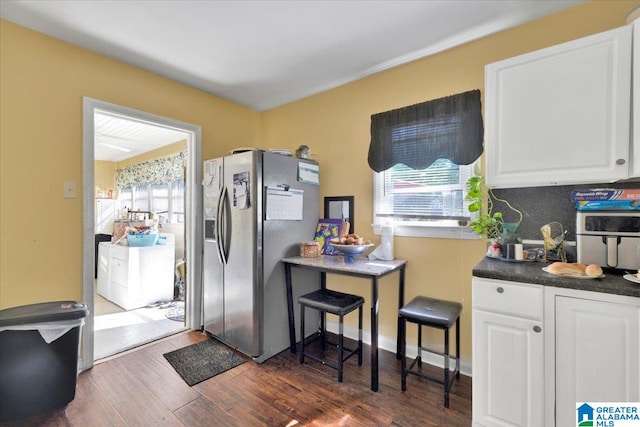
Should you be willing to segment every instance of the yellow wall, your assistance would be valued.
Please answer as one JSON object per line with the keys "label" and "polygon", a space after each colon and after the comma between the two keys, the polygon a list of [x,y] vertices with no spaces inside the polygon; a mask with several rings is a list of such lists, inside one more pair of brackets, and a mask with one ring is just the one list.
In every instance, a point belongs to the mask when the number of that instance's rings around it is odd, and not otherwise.
{"label": "yellow wall", "polygon": [[[307,144],[316,155],[321,167],[321,196],[355,195],[355,231],[378,242],[370,226],[373,220],[372,197],[372,173],[366,162],[370,137],[370,118],[372,114],[478,88],[484,93],[484,66],[488,63],[624,25],[626,14],[640,2],[636,1],[606,1],[589,3],[508,31],[502,32],[445,52],[379,73],[318,95],[262,113],[262,143],[266,146]],[[471,361],[471,269],[483,256],[487,244],[483,241],[413,238],[395,236],[395,256],[409,260],[406,275],[406,299],[420,294],[462,302],[464,306],[462,317],[462,359]],[[395,338],[397,276],[383,278],[380,288],[380,335]],[[347,291],[368,293],[369,284],[361,279],[334,278],[329,281],[330,286]],[[408,342],[415,344],[415,328],[408,328]],[[439,332],[436,339],[443,341]]]}
{"label": "yellow wall", "polygon": [[[82,100],[85,96],[202,126],[203,156],[207,158],[220,156],[237,146],[258,146],[260,139],[260,113],[159,76],[71,45],[0,19],[0,308],[61,299],[81,300],[82,296]],[[76,181],[78,190],[78,199],[63,199],[63,181]]]}
{"label": "yellow wall", "polygon": [[[366,163],[371,114],[475,88],[484,89],[483,67],[487,63],[623,25],[626,14],[640,2],[636,1],[594,1],[560,13],[358,81],[261,114],[175,82],[73,46],[7,22],[0,21],[0,295],[0,308],[56,299],[80,299],[82,295],[82,199],[62,199],[62,181],[76,181],[80,192],[82,177],[82,96],[86,96],[199,125],[203,127],[203,158],[217,157],[236,147],[247,146],[294,149],[301,144],[309,144],[321,166],[321,196],[354,195],[356,231],[376,241],[369,226],[372,221],[372,174]],[[408,259],[406,298],[421,294],[464,302],[462,329],[462,359],[470,361],[471,348],[470,293],[471,269],[482,258],[486,243],[479,241],[395,237],[395,256]],[[396,300],[396,276],[381,279],[380,334],[395,340]],[[368,286],[355,279],[330,279],[330,286],[362,291],[368,300]],[[413,328],[408,331],[410,341],[416,336]]]}

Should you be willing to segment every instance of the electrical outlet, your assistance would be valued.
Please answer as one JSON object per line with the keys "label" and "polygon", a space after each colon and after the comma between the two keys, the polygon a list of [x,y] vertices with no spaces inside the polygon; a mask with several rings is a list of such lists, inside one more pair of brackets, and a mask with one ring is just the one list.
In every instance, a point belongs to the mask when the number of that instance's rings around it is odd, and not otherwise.
{"label": "electrical outlet", "polygon": [[63,197],[66,198],[77,198],[77,185],[75,181],[65,181],[63,184]]}

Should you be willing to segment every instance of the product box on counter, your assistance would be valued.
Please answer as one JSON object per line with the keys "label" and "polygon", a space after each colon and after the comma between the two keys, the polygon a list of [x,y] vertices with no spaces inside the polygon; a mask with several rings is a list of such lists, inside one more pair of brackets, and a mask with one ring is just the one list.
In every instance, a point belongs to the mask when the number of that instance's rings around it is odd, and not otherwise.
{"label": "product box on counter", "polygon": [[579,211],[592,211],[615,210],[622,210],[626,211],[633,210],[640,210],[640,200],[615,200],[611,201],[580,201],[575,203],[575,208]]}
{"label": "product box on counter", "polygon": [[300,244],[300,256],[304,258],[317,258],[320,256],[320,252],[319,243],[315,241],[305,241]]}
{"label": "product box on counter", "polygon": [[638,201],[640,200],[640,189],[585,189],[583,190],[574,190],[571,194],[571,200],[575,202],[582,201],[611,201],[615,200]]}
{"label": "product box on counter", "polygon": [[337,255],[337,250],[329,244],[329,241],[334,238],[338,238],[342,235],[343,223],[343,219],[321,218],[318,222],[314,238],[314,241],[318,242],[319,250],[320,254],[333,255]]}

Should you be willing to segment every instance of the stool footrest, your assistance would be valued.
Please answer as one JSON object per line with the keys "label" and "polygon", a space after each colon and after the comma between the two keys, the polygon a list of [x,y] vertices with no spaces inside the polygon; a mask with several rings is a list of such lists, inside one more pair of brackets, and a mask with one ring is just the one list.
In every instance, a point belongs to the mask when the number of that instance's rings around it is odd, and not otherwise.
{"label": "stool footrest", "polygon": [[301,342],[303,350],[305,348],[304,347],[311,344],[316,341],[320,340],[325,335],[321,332],[316,332],[312,336],[305,338],[303,336],[302,343]]}
{"label": "stool footrest", "polygon": [[[333,364],[321,358],[307,352],[305,352],[305,357],[308,357],[334,369],[339,369],[339,366]],[[358,353],[359,349],[351,349],[343,348],[343,349],[346,353],[346,354],[343,358],[343,362],[348,360],[349,358]]]}
{"label": "stool footrest", "polygon": [[[420,361],[420,357],[416,357],[412,362],[408,369],[406,371],[406,375],[410,374],[439,384],[445,385],[445,380],[441,379],[413,370],[414,366]],[[450,379],[447,388],[450,389],[455,380],[459,373],[459,367],[457,367],[453,370],[449,370],[450,374]]]}
{"label": "stool footrest", "polygon": [[[318,332],[312,336],[307,338],[303,341],[303,349],[307,346],[316,341],[320,340],[325,334]],[[354,349],[350,349],[346,347],[343,347],[343,351],[348,353],[344,356],[343,361],[348,360],[351,356],[359,351],[359,348]],[[326,340],[326,335],[325,337],[325,344],[333,347],[338,348],[339,344],[337,343]],[[318,359],[318,358],[307,352],[305,352],[305,356],[311,357],[318,361],[323,361]]]}

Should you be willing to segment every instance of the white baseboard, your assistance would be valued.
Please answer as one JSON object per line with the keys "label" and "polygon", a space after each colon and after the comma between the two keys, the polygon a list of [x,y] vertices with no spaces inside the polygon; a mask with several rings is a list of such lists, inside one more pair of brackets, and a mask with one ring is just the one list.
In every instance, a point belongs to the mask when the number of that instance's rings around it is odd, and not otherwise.
{"label": "white baseboard", "polygon": [[[423,351],[422,356],[423,362],[442,368],[444,367],[444,357],[439,355]],[[394,353],[396,352],[396,340],[385,336],[379,336],[378,343],[378,348]],[[472,367],[470,362],[461,359],[460,364],[460,373],[467,376],[472,376]],[[354,327],[345,325],[344,330],[344,336],[357,341],[358,335],[358,330]],[[417,343],[407,343],[406,352],[406,356],[412,359],[417,356]],[[327,331],[338,334],[338,322],[327,320],[326,325]],[[369,332],[363,330],[363,342],[369,345],[371,344],[371,336]]]}

